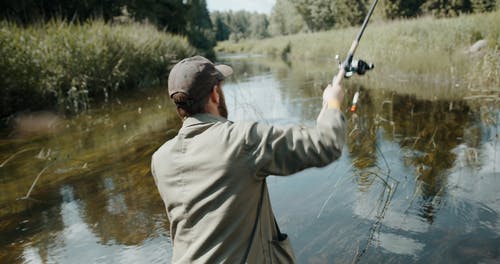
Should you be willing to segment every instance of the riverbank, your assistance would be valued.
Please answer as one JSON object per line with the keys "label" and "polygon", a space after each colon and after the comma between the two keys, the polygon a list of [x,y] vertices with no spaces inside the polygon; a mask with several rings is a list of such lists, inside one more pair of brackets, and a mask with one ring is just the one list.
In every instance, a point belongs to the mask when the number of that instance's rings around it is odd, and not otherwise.
{"label": "riverbank", "polygon": [[[299,262],[348,263],[360,256],[360,262],[381,263],[391,261],[395,263],[457,263],[494,262],[500,254],[499,230],[495,224],[500,220],[492,211],[500,207],[498,192],[499,136],[499,101],[484,102],[480,98],[452,100],[439,97],[426,99],[370,88],[362,90],[356,115],[346,112],[348,134],[342,158],[330,166],[304,171],[286,179],[277,177],[269,179],[274,208],[279,212],[277,219],[290,236]],[[39,262],[73,263],[83,259],[89,262],[122,263],[164,263],[171,255],[168,217],[150,172],[151,154],[166,141],[176,135],[182,124],[163,87],[124,99],[120,93],[120,99],[59,121],[52,133],[4,137],[0,143],[0,258],[4,263]],[[236,121],[253,120],[273,125],[314,125],[321,103],[321,89],[331,76],[331,68],[312,69],[314,61],[307,61],[289,66],[280,59],[262,58],[241,59],[241,56],[223,61],[233,66],[234,74],[225,82],[224,89],[230,119]],[[373,72],[363,78],[353,78],[348,82],[375,78],[379,75]],[[355,89],[346,89],[346,98],[352,98]],[[416,81],[415,85],[427,90],[426,83]],[[373,246],[374,240],[380,237],[380,244]],[[0,129],[0,133],[11,133],[8,129]],[[357,254],[366,248],[362,257]],[[402,247],[394,247],[395,240]]]}
{"label": "riverbank", "polygon": [[107,101],[111,93],[121,90],[136,89],[154,86],[164,82],[169,68],[175,61],[181,58],[194,55],[196,51],[185,38],[159,31],[152,25],[140,23],[116,24],[105,23],[101,19],[82,24],[70,24],[66,22],[58,21],[23,27],[4,21],[0,23],[0,94],[1,102],[0,117],[3,118],[16,112],[28,110],[55,110],[69,112],[78,112],[88,108],[91,103],[97,101]]}
{"label": "riverbank", "polygon": [[[471,15],[447,19],[437,19],[430,17],[424,17],[419,19],[372,23],[368,27],[358,49],[356,56],[376,64],[378,74],[410,82],[424,79],[434,83],[480,91],[487,90],[500,90],[500,28],[494,25],[500,24],[500,11],[492,13]],[[334,64],[335,54],[345,55],[360,28],[351,28],[314,33],[284,36],[261,40],[248,40],[237,43],[226,41],[218,44],[216,51],[220,53],[250,53],[282,58],[293,62],[298,61],[328,61]],[[487,45],[477,52],[470,52],[469,47],[482,38],[487,41]]]}

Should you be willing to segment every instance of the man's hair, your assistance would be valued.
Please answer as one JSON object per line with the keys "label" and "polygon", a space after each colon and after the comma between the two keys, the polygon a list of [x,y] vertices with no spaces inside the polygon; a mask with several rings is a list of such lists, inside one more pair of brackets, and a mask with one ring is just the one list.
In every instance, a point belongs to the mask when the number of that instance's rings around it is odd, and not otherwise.
{"label": "man's hair", "polygon": [[183,118],[198,114],[205,113],[205,106],[207,105],[209,96],[211,92],[204,96],[203,98],[196,100],[189,98],[187,94],[180,92],[172,95],[172,100],[177,107],[177,114],[182,118]]}
{"label": "man's hair", "polygon": [[205,112],[205,106],[207,105],[210,94],[208,94],[201,99],[197,100],[190,99],[186,93],[179,92],[172,95],[172,100],[175,104],[177,108],[178,115],[182,118],[188,117],[196,114]]}

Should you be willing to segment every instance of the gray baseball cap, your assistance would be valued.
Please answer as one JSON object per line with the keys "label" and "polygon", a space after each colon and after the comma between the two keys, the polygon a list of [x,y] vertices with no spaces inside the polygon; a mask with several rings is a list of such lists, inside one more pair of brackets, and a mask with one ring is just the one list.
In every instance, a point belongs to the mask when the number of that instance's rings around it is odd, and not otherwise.
{"label": "gray baseball cap", "polygon": [[184,59],[175,65],[170,72],[168,80],[168,87],[169,95],[172,99],[173,95],[180,92],[187,94],[190,99],[195,100],[199,100],[210,93],[216,84],[232,74],[233,70],[230,66],[221,64],[222,65],[216,65],[209,60],[201,56],[196,56]]}

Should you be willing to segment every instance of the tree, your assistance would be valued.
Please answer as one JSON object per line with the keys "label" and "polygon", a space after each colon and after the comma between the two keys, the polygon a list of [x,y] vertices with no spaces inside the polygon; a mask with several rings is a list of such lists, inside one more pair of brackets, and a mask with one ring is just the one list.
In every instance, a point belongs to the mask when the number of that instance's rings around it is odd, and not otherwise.
{"label": "tree", "polygon": [[331,0],[292,0],[292,2],[296,8],[297,11],[302,17],[311,31],[315,31],[331,29],[335,24],[335,16]]}
{"label": "tree", "polygon": [[112,17],[120,14],[120,9],[125,3],[121,0],[107,0],[103,1],[95,0],[76,1],[62,0],[25,0],[21,1],[15,0],[2,0],[0,3],[0,18],[5,19],[23,24],[27,24],[40,21],[46,21],[55,17],[71,21],[84,21],[90,18],[97,17],[101,17],[107,20],[111,19]]}
{"label": "tree", "polygon": [[421,7],[425,10],[431,13],[437,17],[448,17],[457,16],[463,13],[468,13],[472,11],[471,4],[469,0],[429,0]]}
{"label": "tree", "polygon": [[385,0],[384,3],[384,11],[385,17],[390,19],[401,18],[405,18],[414,17],[420,14],[422,10],[420,9],[426,0]]}
{"label": "tree", "polygon": [[194,46],[207,52],[206,56],[214,56],[213,48],[216,44],[215,35],[213,31],[212,23],[207,7],[205,0],[192,0],[183,2],[187,2],[187,11],[185,15],[185,18],[187,22],[186,29],[186,34],[190,43]]}
{"label": "tree", "polygon": [[229,37],[231,33],[231,31],[229,27],[226,22],[226,14],[218,11],[216,11],[211,13],[211,17],[213,26],[214,27],[215,37],[217,41],[223,41],[229,39]]}
{"label": "tree", "polygon": [[366,0],[337,0],[332,3],[332,9],[335,10],[336,26],[342,27],[345,26],[350,26],[362,24],[366,15],[368,11],[367,5],[368,5]]}
{"label": "tree", "polygon": [[187,21],[185,15],[188,11],[188,6],[184,4],[182,0],[130,0],[123,0],[134,19],[140,21],[147,20],[151,23],[158,26],[160,28],[173,33],[182,34],[186,34]]}
{"label": "tree", "polygon": [[368,0],[337,0],[333,1],[329,0],[291,0],[297,11],[300,14],[310,30],[314,31],[330,29],[334,27],[343,27],[361,24],[368,11]]}
{"label": "tree", "polygon": [[294,5],[288,0],[277,0],[273,7],[269,21],[270,19],[269,31],[271,35],[284,35],[295,34],[307,30],[307,26],[303,18],[297,11]]}
{"label": "tree", "polygon": [[472,11],[475,13],[490,12],[495,10],[496,6],[496,0],[471,0]]}
{"label": "tree", "polygon": [[250,28],[249,28],[252,39],[253,38],[261,39],[269,36],[268,30],[269,22],[267,16],[264,14],[260,14],[254,13],[250,18]]}
{"label": "tree", "polygon": [[261,14],[254,12],[241,11],[233,12],[234,11],[220,12],[215,11],[211,15],[213,29],[215,36],[218,41],[230,40],[237,41],[247,38],[264,38],[269,36],[269,22],[268,18],[265,14]]}

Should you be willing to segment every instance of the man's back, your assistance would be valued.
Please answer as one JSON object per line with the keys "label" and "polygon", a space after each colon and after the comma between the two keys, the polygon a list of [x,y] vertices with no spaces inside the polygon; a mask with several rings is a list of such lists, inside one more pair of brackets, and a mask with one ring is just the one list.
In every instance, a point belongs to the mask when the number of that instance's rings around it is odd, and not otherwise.
{"label": "man's back", "polygon": [[[171,226],[171,235],[174,246],[173,263],[199,262],[204,263],[240,263],[243,259],[251,238],[265,177],[271,174],[278,175],[288,175],[306,168],[324,166],[339,157],[344,140],[345,125],[341,112],[337,110],[330,110],[319,120],[317,128],[292,127],[284,129],[252,123],[232,123],[223,118],[207,114],[200,114],[186,119],[177,137],[169,141],[153,155],[152,170],[161,195],[165,203]],[[276,228],[267,190],[264,185],[262,206],[257,227],[248,259],[250,263],[270,263],[272,259],[282,257],[293,262],[293,254],[284,241],[277,241],[278,232]],[[286,252],[281,256],[277,256],[282,249]]]}
{"label": "man's back", "polygon": [[153,155],[154,176],[163,199],[166,203],[168,215],[171,222],[171,234],[174,245],[173,262],[188,262],[197,261],[205,263],[218,263],[222,262],[235,263],[241,262],[251,233],[256,214],[262,180],[248,175],[255,175],[251,164],[242,157],[244,135],[231,123],[213,116],[201,115],[198,121],[191,117],[179,132],[178,136],[168,142]]}

